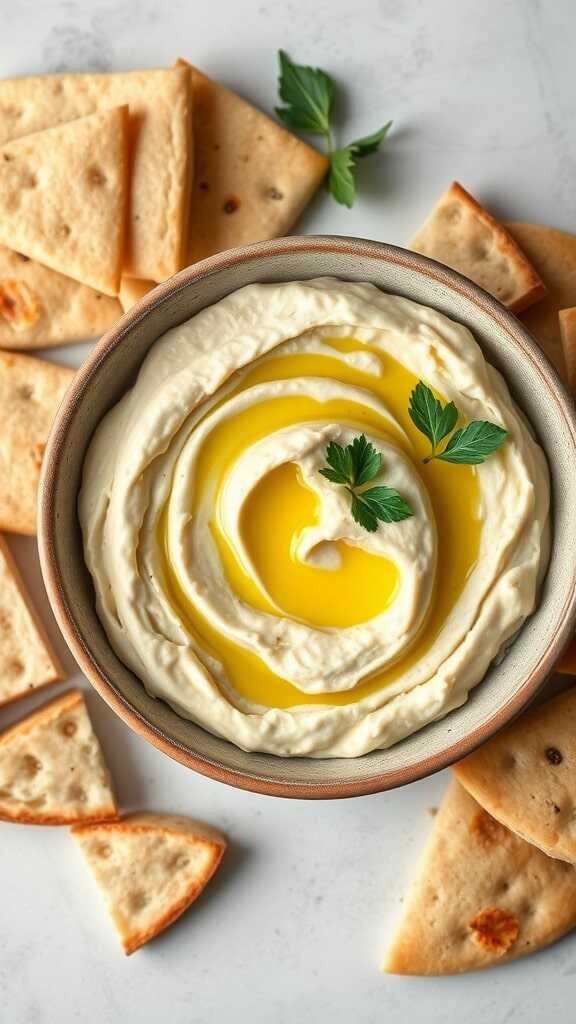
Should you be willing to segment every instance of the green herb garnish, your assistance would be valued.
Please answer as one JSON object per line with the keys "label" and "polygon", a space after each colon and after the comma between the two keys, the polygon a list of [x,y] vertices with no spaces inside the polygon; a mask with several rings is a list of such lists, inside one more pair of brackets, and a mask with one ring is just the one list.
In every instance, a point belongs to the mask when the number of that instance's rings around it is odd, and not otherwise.
{"label": "green herb garnish", "polygon": [[[422,462],[427,463],[435,459],[451,463],[472,465],[482,463],[501,446],[508,436],[508,431],[497,425],[484,420],[472,421],[453,433],[459,414],[453,401],[444,405],[437,399],[429,387],[420,381],[411,393],[409,403],[409,413],[414,425],[431,441],[432,451]],[[451,433],[451,436],[441,453],[437,451],[438,444]]]}
{"label": "green herb garnish", "polygon": [[344,447],[335,442],[330,442],[326,450],[327,466],[319,470],[322,475],[333,483],[345,486],[352,497],[351,510],[354,520],[369,532],[376,532],[379,521],[387,523],[398,522],[414,515],[409,505],[394,488],[380,485],[360,490],[380,473],[382,464],[382,457],[363,434],[353,439],[351,444]]}
{"label": "green herb garnish", "polygon": [[299,132],[322,136],[326,141],[330,163],[327,179],[328,190],[336,201],[350,208],[353,204],[356,192],[355,172],[357,161],[377,151],[392,125],[391,120],[376,132],[340,148],[334,146],[331,117],[335,86],[327,73],[319,69],[293,63],[285,51],[280,50],[278,55],[280,64],[279,95],[284,106],[276,108],[276,114],[290,128]]}

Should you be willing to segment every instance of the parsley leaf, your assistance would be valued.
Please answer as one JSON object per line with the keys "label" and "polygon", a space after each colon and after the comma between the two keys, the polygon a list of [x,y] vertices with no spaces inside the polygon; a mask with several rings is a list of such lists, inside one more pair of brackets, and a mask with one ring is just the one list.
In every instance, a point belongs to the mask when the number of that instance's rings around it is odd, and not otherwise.
{"label": "parsley leaf", "polygon": [[357,159],[361,159],[378,151],[380,145],[388,133],[392,125],[392,121],[388,121],[383,127],[373,134],[364,137],[350,144],[348,148],[352,150],[353,156]]}
{"label": "parsley leaf", "polygon": [[353,518],[356,522],[369,532],[375,532],[378,527],[378,519],[368,504],[364,502],[357,496],[353,494],[352,499],[351,510]]}
{"label": "parsley leaf", "polygon": [[376,524],[371,531],[369,526],[364,527],[372,532],[378,527],[377,520],[387,523],[398,522],[413,516],[412,510],[396,489],[383,485],[370,488],[354,495],[352,506],[352,513],[354,518],[363,525],[362,518],[366,520],[373,518]]}
{"label": "parsley leaf", "polygon": [[381,469],[382,457],[363,434],[354,438],[350,447],[353,470],[352,486],[360,486],[368,482],[378,475]]}
{"label": "parsley leaf", "polygon": [[347,484],[352,482],[353,476],[353,472],[352,451],[350,445],[345,448],[335,442],[331,441],[328,446],[326,452],[326,458],[329,468],[320,469],[321,474],[333,482],[341,484]]}
{"label": "parsley leaf", "polygon": [[431,443],[434,452],[439,442],[453,430],[458,418],[458,412],[455,405],[451,402],[444,406],[433,394],[431,390],[420,380],[410,395],[409,404],[409,414],[416,427],[427,436]]}
{"label": "parsley leaf", "polygon": [[332,80],[325,72],[319,69],[293,63],[285,51],[280,50],[278,55],[280,64],[279,95],[285,106],[276,108],[276,114],[287,126],[301,132],[330,137],[330,117],[334,91]]}
{"label": "parsley leaf", "polygon": [[328,466],[318,471],[332,482],[347,485],[351,487],[360,486],[368,482],[377,475],[381,467],[381,456],[363,434],[355,437],[351,445],[344,447],[333,441],[330,442],[326,450],[326,458]]}
{"label": "parsley leaf", "polygon": [[[411,393],[409,401],[409,414],[414,424],[431,442],[432,451],[422,462],[427,463],[436,458],[449,463],[474,465],[482,463],[502,445],[508,436],[508,431],[502,427],[487,421],[471,421],[462,428],[452,433],[457,422],[459,414],[453,402],[443,405],[434,395],[430,388],[420,381]],[[451,433],[452,434],[442,452],[438,453],[437,448],[440,442]]]}
{"label": "parsley leaf", "polygon": [[330,162],[326,183],[329,192],[337,202],[350,208],[353,204],[356,193],[355,172],[357,161],[377,151],[390,129],[392,122],[388,122],[377,131],[342,147],[334,147],[331,120],[331,115],[334,97],[334,85],[329,75],[320,69],[294,63],[284,50],[278,52],[280,68],[278,88],[280,99],[284,105],[277,108],[275,112],[287,127],[299,132],[323,136],[326,140]]}
{"label": "parsley leaf", "polygon": [[453,434],[443,452],[436,457],[439,459],[450,463],[461,464],[481,464],[502,445],[508,435],[508,431],[498,425],[485,421],[472,421]]}
{"label": "parsley leaf", "polygon": [[333,151],[330,156],[330,167],[327,180],[327,189],[335,200],[342,205],[351,208],[354,202],[356,191],[354,172],[355,163],[350,147]]}
{"label": "parsley leaf", "polygon": [[344,485],[352,497],[351,510],[354,520],[369,532],[375,532],[380,521],[388,523],[401,521],[412,516],[413,512],[408,504],[395,489],[380,484],[364,490],[359,489],[372,480],[380,473],[382,466],[382,456],[363,434],[354,438],[351,444],[344,447],[335,442],[330,442],[326,450],[326,458],[328,465],[319,470],[320,474],[333,483]]}
{"label": "parsley leaf", "polygon": [[327,187],[332,196],[341,204],[351,208],[353,204],[356,194],[355,172],[357,160],[376,152],[391,126],[392,122],[388,122],[384,127],[377,132],[356,141],[343,148],[332,151],[330,156],[331,164],[327,181]]}

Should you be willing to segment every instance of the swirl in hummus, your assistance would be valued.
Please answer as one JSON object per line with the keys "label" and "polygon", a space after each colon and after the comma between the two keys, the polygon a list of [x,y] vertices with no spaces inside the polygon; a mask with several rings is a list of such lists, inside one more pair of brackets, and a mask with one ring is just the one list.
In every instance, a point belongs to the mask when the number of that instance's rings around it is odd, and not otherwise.
{"label": "swirl in hummus", "polygon": [[[487,364],[470,331],[440,313],[367,284],[321,279],[301,283],[249,285],[162,336],[149,351],[133,387],[100,423],[86,457],[79,507],[86,561],[94,581],[98,614],[118,655],[142,681],[148,692],[167,701],[177,712],[247,750],[317,757],[352,757],[390,745],[460,705],[534,607],[548,555],[549,478],[544,457],[497,370]],[[421,463],[428,446],[408,417],[408,397],[419,378],[456,405],[465,417],[499,423],[510,432],[505,446],[480,466]],[[320,475],[329,441],[346,444],[363,432],[382,455],[381,481],[398,490],[415,511],[412,517],[368,533],[351,517],[349,494]]]}

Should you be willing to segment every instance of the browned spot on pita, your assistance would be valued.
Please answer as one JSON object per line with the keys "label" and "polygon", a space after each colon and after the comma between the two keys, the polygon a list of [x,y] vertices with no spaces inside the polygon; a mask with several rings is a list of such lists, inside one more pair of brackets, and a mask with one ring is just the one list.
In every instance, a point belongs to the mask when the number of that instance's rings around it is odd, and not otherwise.
{"label": "browned spot on pita", "polygon": [[13,278],[6,278],[0,282],[0,317],[4,318],[14,330],[24,330],[36,323],[40,315],[40,305],[37,297],[30,287],[24,282]]}
{"label": "browned spot on pita", "polygon": [[491,907],[481,910],[470,922],[469,927],[472,933],[472,940],[481,948],[492,954],[503,955],[509,950],[518,937],[519,933],[519,924],[516,918],[508,912],[498,907]]}
{"label": "browned spot on pita", "polygon": [[233,196],[226,200],[223,206],[223,211],[228,214],[235,213],[239,209],[240,205],[240,201],[237,197]]}
{"label": "browned spot on pita", "polygon": [[479,809],[473,817],[470,823],[470,831],[476,840],[484,846],[489,847],[503,841],[506,835],[506,831],[502,825],[494,818],[482,809]]}
{"label": "browned spot on pita", "polygon": [[87,172],[87,179],[89,183],[98,186],[104,185],[106,181],[105,175],[103,173],[99,168],[95,167],[90,167]]}
{"label": "browned spot on pita", "polygon": [[563,759],[561,752],[555,747],[548,747],[545,752],[545,755],[549,763],[553,765],[557,765],[561,763]]}
{"label": "browned spot on pita", "polygon": [[38,443],[33,446],[33,457],[36,464],[39,468],[41,466],[44,454],[45,448],[45,444],[41,443]]}
{"label": "browned spot on pita", "polygon": [[121,308],[117,301],[50,269],[0,244],[0,349],[19,350],[49,347],[100,335],[121,315]]}

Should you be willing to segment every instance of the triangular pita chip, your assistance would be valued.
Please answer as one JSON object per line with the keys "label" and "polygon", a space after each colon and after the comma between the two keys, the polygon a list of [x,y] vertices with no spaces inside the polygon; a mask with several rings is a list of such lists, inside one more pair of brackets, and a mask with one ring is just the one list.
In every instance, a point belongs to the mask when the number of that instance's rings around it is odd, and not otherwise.
{"label": "triangular pita chip", "polygon": [[0,735],[0,819],[21,823],[55,825],[116,818],[117,808],[111,781],[98,740],[93,730],[81,691],[71,691],[44,706]]}
{"label": "triangular pita chip", "polygon": [[[131,164],[131,191],[128,217],[127,248],[123,271],[131,276],[162,281],[184,266],[186,232],[191,173],[190,90],[189,76],[185,69],[173,68],[102,74],[67,74],[23,77],[0,81],[0,145],[10,140],[113,107],[129,105],[130,114]],[[104,146],[96,146],[94,158],[106,157]]]}
{"label": "triangular pita chip", "polygon": [[150,280],[146,280],[124,277],[121,282],[119,295],[119,299],[123,312],[127,312],[136,302],[155,286],[155,282]]}
{"label": "triangular pita chip", "polygon": [[21,254],[0,245],[0,348],[19,350],[50,347],[100,336],[118,319],[122,311],[118,301],[52,270]]}
{"label": "triangular pita chip", "polygon": [[559,662],[555,667],[555,671],[565,675],[576,675],[576,640],[574,638],[562,656]]}
{"label": "triangular pita chip", "polygon": [[128,159],[127,108],[120,107],[99,113],[4,144],[0,149],[0,242],[65,275],[110,295],[118,293],[123,258],[128,188]]}
{"label": "triangular pita chip", "polygon": [[522,320],[540,343],[543,349],[562,375],[566,375],[558,319],[558,311],[576,305],[576,236],[544,226],[518,222],[506,224],[508,230],[534,266],[546,286],[546,295],[544,300],[520,315]]}
{"label": "triangular pita chip", "polygon": [[30,598],[4,538],[0,534],[0,705],[26,696],[38,689],[63,678],[63,670],[49,640]]}
{"label": "triangular pita chip", "polygon": [[153,938],[180,916],[197,897],[215,872],[226,848],[225,838],[215,830],[187,818],[162,814],[141,813],[127,816],[117,823],[75,827],[73,833],[99,886],[119,935],[124,950],[128,955]]}
{"label": "triangular pita chip", "polygon": [[492,294],[511,310],[518,312],[538,301],[545,293],[545,288],[536,271],[509,233],[457,182],[453,182],[439,200],[422,226],[410,242],[411,248],[458,271]]}
{"label": "triangular pita chip", "polygon": [[574,806],[576,802],[576,687],[571,689],[527,713],[455,766],[455,773],[462,784],[487,811],[506,826],[551,856],[576,863],[576,836],[574,832]]}
{"label": "triangular pita chip", "polygon": [[560,334],[566,372],[566,379],[573,396],[576,398],[576,306],[558,311]]}
{"label": "triangular pita chip", "polygon": [[550,858],[503,827],[488,814],[453,779],[435,818],[431,835],[416,878],[408,895],[400,924],[386,956],[384,970],[394,974],[427,975],[450,974],[482,968],[531,953],[551,943],[576,925],[576,873],[572,866]]}
{"label": "triangular pita chip", "polygon": [[[190,231],[188,262],[192,263],[230,248],[287,234],[325,177],[329,164],[328,159],[237,95],[194,68],[190,68],[193,88],[194,179],[190,211]],[[179,66],[189,66],[183,61],[178,61]]]}
{"label": "triangular pita chip", "polygon": [[[543,300],[522,314],[521,319],[540,343],[544,351],[576,395],[576,314],[572,308],[576,300],[576,236],[546,226],[517,222],[505,225],[509,231],[526,253],[545,282],[547,293]],[[573,641],[559,662],[556,670],[565,674],[576,674],[576,641]]]}
{"label": "triangular pita chip", "polygon": [[0,529],[15,533],[34,534],[36,530],[36,498],[38,481],[45,445],[54,416],[63,397],[74,376],[72,369],[25,355],[0,351],[0,408],[2,412],[0,435]]}

